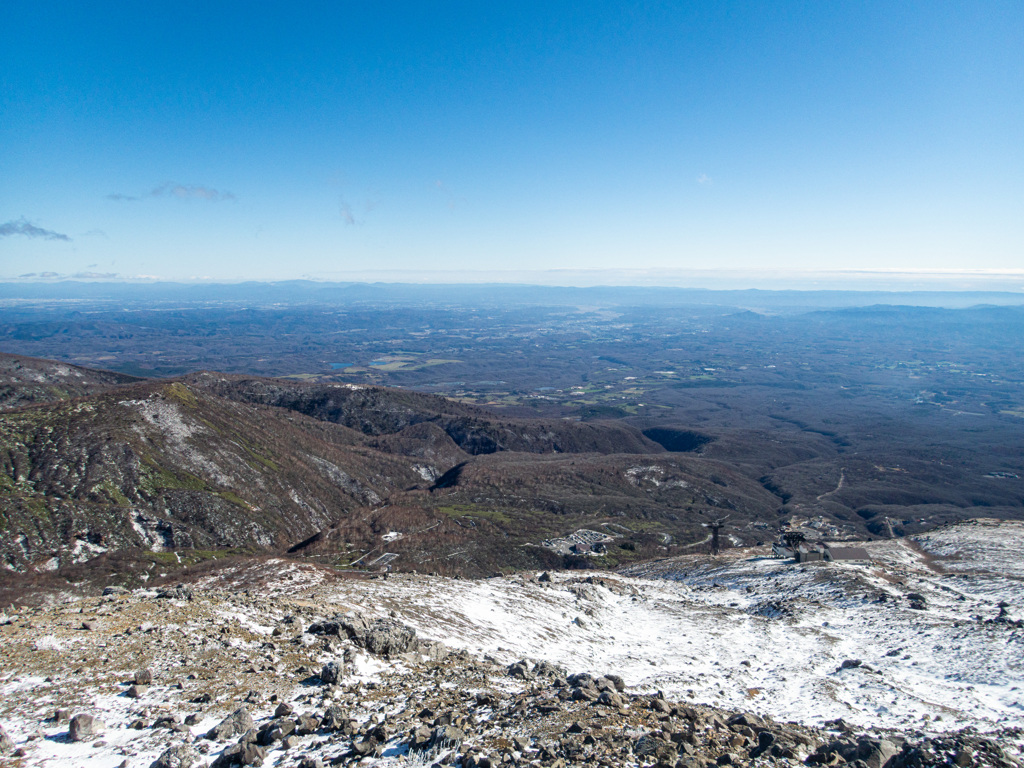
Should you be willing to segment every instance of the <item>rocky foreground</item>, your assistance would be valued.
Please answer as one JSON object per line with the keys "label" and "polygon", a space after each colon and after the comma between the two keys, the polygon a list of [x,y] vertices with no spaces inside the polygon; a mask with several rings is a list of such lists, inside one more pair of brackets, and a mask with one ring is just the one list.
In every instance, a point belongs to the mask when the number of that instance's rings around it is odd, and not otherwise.
{"label": "rocky foreground", "polygon": [[568,672],[553,663],[524,660],[508,665],[424,638],[378,605],[345,605],[312,599],[301,590],[225,587],[208,578],[195,584],[129,591],[114,586],[100,597],[70,598],[46,607],[11,610],[0,616],[0,764],[15,766],[152,766],[156,768],[359,765],[544,766],[739,766],[844,765],[897,768],[915,766],[1020,766],[1021,729],[1013,727],[990,733],[857,732],[839,720],[815,728],[630,690],[619,676]]}

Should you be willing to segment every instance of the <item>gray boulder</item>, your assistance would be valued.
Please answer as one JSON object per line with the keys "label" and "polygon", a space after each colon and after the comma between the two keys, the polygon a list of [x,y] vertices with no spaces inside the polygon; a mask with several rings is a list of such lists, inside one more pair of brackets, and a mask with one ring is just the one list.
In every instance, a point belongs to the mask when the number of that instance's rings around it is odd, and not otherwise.
{"label": "gray boulder", "polygon": [[341,618],[340,627],[354,644],[376,654],[384,656],[393,656],[417,650],[419,645],[414,629],[396,620],[387,618],[369,619],[359,613]]}
{"label": "gray boulder", "polygon": [[250,730],[255,728],[255,724],[251,716],[244,707],[240,707],[207,733],[207,738],[211,740],[224,740],[240,736]]}
{"label": "gray boulder", "polygon": [[321,720],[321,726],[326,729],[331,730],[341,730],[347,726],[348,722],[348,718],[344,710],[338,704],[332,704],[326,710]]}
{"label": "gray boulder", "polygon": [[321,671],[320,676],[321,683],[325,685],[337,684],[341,679],[343,675],[343,665],[336,661],[332,661],[324,665]]}
{"label": "gray boulder", "polygon": [[608,691],[604,691],[598,697],[597,702],[603,705],[616,708],[621,708],[624,704],[623,698],[616,692]]}
{"label": "gray boulder", "polygon": [[321,721],[316,717],[312,715],[301,715],[295,719],[295,723],[298,735],[306,735],[314,733],[321,727]]}
{"label": "gray boulder", "polygon": [[84,713],[80,713],[71,718],[69,725],[69,735],[71,740],[76,742],[88,740],[97,736],[104,730],[104,724],[91,715]]}
{"label": "gray boulder", "polygon": [[674,759],[677,753],[677,749],[673,743],[658,738],[653,734],[647,734],[640,737],[634,745],[632,750],[637,757],[654,757],[663,762],[668,762]]}
{"label": "gray boulder", "polygon": [[510,664],[507,668],[507,674],[511,677],[529,680],[534,677],[530,669],[529,663],[525,660],[521,660]]}
{"label": "gray boulder", "polygon": [[228,747],[211,763],[211,768],[229,768],[233,766],[261,766],[266,756],[266,750],[252,742],[239,742]]}
{"label": "gray boulder", "polygon": [[199,761],[199,754],[190,744],[180,744],[167,749],[151,764],[150,768],[189,768]]}
{"label": "gray boulder", "polygon": [[464,731],[452,725],[443,725],[434,729],[431,736],[430,743],[430,748],[447,749],[452,749],[456,748],[462,744],[466,737]]}
{"label": "gray boulder", "polygon": [[14,749],[14,742],[2,727],[0,725],[0,754],[4,754]]}
{"label": "gray boulder", "polygon": [[170,599],[192,600],[194,596],[193,590],[189,587],[179,584],[172,587],[164,588],[160,589],[157,593],[157,598]]}
{"label": "gray boulder", "polygon": [[863,738],[858,741],[856,757],[867,764],[868,768],[885,768],[889,762],[900,750],[891,742],[885,739]]}

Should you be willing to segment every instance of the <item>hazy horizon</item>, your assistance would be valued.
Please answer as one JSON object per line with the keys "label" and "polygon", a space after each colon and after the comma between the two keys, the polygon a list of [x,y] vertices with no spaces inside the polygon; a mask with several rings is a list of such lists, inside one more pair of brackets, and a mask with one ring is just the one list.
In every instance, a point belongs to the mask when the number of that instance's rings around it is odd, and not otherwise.
{"label": "hazy horizon", "polygon": [[136,285],[162,284],[189,285],[231,285],[243,283],[276,284],[299,281],[323,284],[497,286],[568,288],[596,287],[614,289],[668,288],[685,290],[736,291],[755,289],[766,291],[832,291],[878,293],[934,292],[939,293],[989,293],[1020,294],[1024,302],[1024,270],[951,270],[943,272],[896,270],[841,270],[819,271],[771,270],[722,270],[620,269],[586,270],[553,269],[549,270],[369,270],[297,276],[280,280],[220,279],[209,277],[174,279],[161,276],[126,276],[98,273],[28,273],[14,277],[0,276],[0,283],[12,285],[56,284],[61,283]]}

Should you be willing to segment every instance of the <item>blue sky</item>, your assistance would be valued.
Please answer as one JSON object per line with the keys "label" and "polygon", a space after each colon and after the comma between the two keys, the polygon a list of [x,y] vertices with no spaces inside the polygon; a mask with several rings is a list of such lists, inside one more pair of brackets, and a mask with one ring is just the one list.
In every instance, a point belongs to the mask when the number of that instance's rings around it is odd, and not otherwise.
{"label": "blue sky", "polygon": [[1008,2],[397,3],[9,2],[0,35],[0,278],[39,273],[234,279],[338,278],[353,274],[485,270],[1024,270],[1024,3]]}

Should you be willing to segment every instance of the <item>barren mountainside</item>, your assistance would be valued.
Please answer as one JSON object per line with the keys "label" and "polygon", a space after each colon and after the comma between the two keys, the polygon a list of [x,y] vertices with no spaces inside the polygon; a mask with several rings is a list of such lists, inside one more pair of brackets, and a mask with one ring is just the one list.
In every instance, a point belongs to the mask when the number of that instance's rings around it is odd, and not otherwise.
{"label": "barren mountainside", "polygon": [[[525,418],[444,397],[382,386],[286,380],[201,372],[175,379],[143,380],[46,361],[3,356],[0,387],[8,395],[0,415],[0,563],[10,572],[57,573],[63,579],[152,568],[154,557],[184,565],[231,553],[289,553],[333,566],[479,576],[534,567],[613,567],[647,559],[704,551],[710,546],[709,523],[725,520],[724,545],[750,545],[774,539],[780,523],[838,539],[890,536],[976,515],[1020,516],[1019,478],[1003,471],[972,481],[976,466],[947,460],[921,435],[905,429],[904,443],[869,452],[845,446],[846,437],[821,429],[695,428],[678,420]],[[977,436],[995,445],[1002,435]]]}
{"label": "barren mountainside", "polygon": [[[115,550],[247,550],[313,554],[343,564],[390,553],[394,567],[470,573],[562,562],[554,550],[539,545],[546,539],[617,521],[618,554],[633,560],[649,546],[700,540],[706,508],[736,511],[750,519],[771,517],[775,498],[757,484],[723,466],[672,453],[628,424],[547,419],[508,419],[440,397],[378,387],[305,384],[203,373],[169,381],[128,381],[95,375],[90,393],[48,391],[54,400],[0,412],[0,487],[3,492],[1,553],[8,570],[56,569]],[[66,375],[64,366],[35,361],[33,375],[50,381]],[[673,533],[649,534],[652,523]],[[383,534],[399,532],[381,549]]]}

